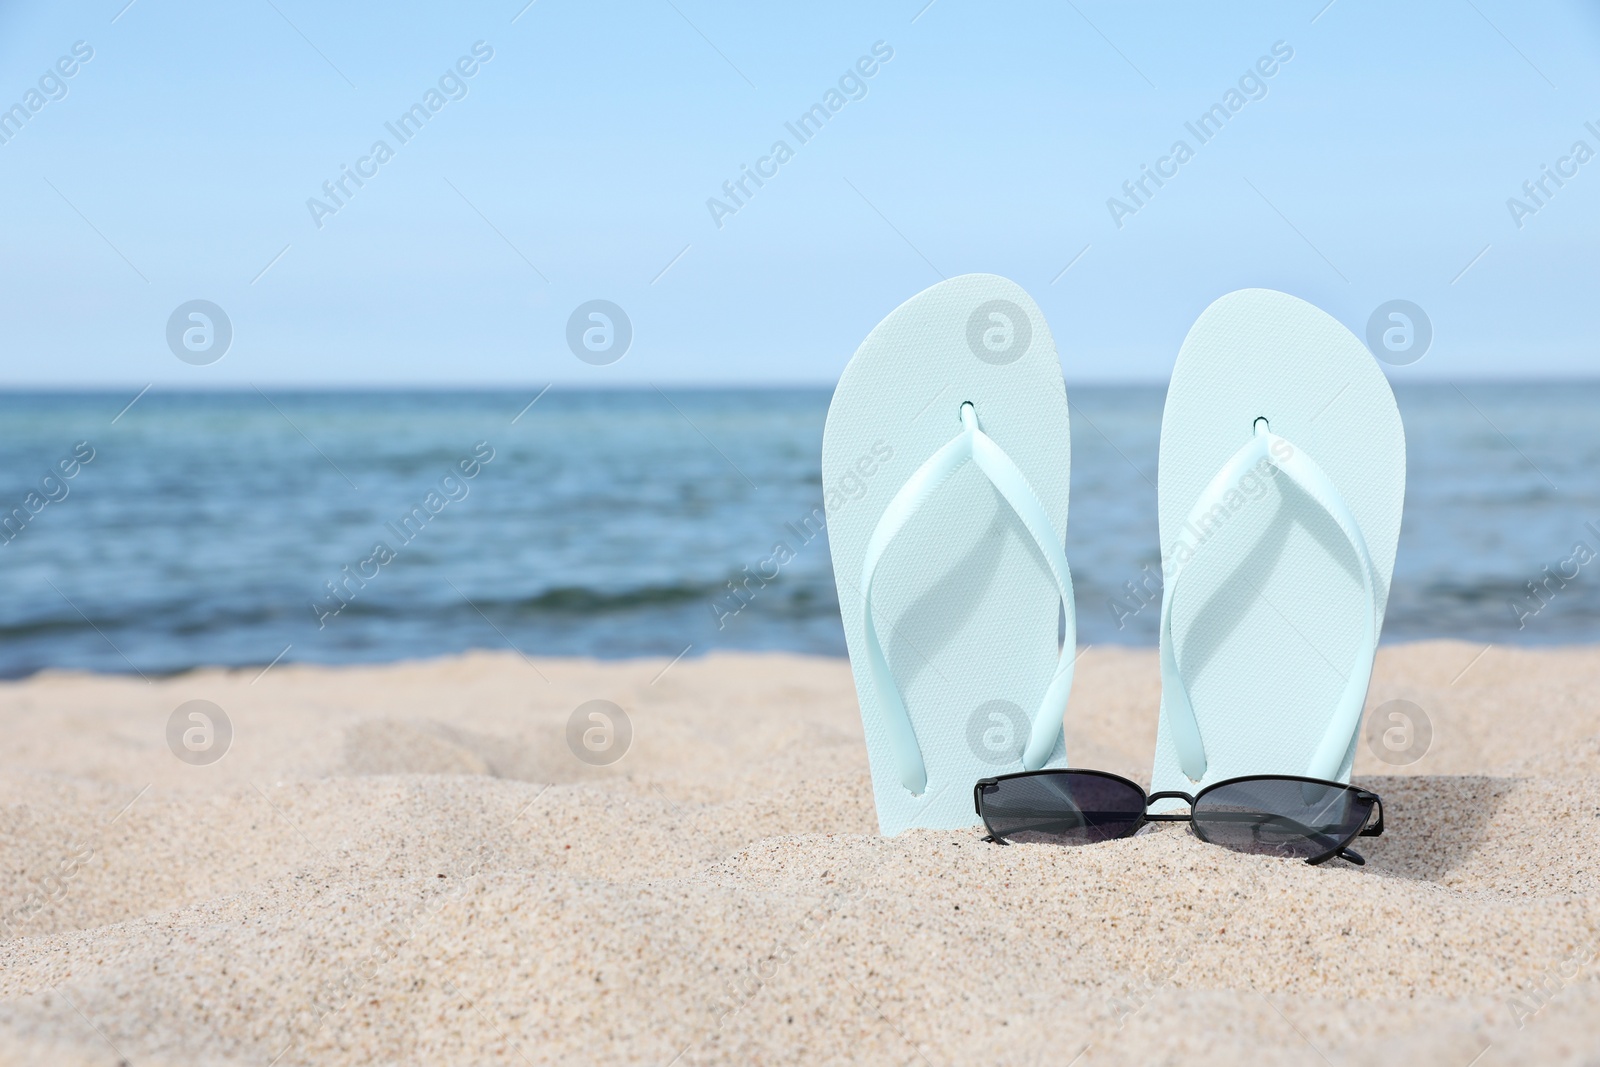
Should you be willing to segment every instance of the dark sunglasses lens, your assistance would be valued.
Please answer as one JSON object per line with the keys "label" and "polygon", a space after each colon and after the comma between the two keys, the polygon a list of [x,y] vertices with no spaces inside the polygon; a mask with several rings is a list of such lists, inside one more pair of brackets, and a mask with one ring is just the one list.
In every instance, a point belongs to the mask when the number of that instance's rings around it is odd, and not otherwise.
{"label": "dark sunglasses lens", "polygon": [[1047,772],[1000,780],[981,789],[982,813],[993,835],[1009,843],[1045,843],[1065,845],[1081,845],[1128,836],[1136,829],[1145,811],[1144,792],[1126,782],[1097,775],[1062,772]]}
{"label": "dark sunglasses lens", "polygon": [[1310,859],[1336,851],[1360,831],[1372,813],[1372,802],[1350,787],[1285,779],[1261,779],[1223,785],[1205,792],[1194,805],[1192,818],[1195,831],[1203,840],[1238,851],[1289,858]]}

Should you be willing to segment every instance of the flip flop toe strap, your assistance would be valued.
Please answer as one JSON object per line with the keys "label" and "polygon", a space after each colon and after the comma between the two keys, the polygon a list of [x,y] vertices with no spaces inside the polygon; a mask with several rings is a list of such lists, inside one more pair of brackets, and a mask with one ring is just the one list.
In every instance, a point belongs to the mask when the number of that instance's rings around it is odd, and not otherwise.
{"label": "flip flop toe strap", "polygon": [[1199,543],[1186,555],[1171,554],[1167,562],[1168,575],[1164,583],[1160,629],[1160,659],[1164,713],[1183,773],[1194,783],[1203,778],[1209,765],[1193,705],[1176,659],[1172,631],[1173,606],[1182,578],[1209,539],[1206,528],[1231,509],[1223,500],[1229,492],[1237,493],[1241,478],[1265,462],[1288,477],[1334,520],[1357,557],[1366,604],[1361,638],[1335,711],[1304,773],[1308,777],[1331,779],[1338,773],[1361,718],[1370,679],[1380,621],[1371,559],[1359,525],[1333,482],[1303,450],[1269,431],[1264,420],[1258,420],[1254,436],[1227,461],[1199,496],[1189,514],[1187,528],[1199,533]]}
{"label": "flip flop toe strap", "polygon": [[1016,463],[980,428],[974,407],[969,402],[961,408],[963,430],[920,466],[893,497],[869,539],[861,577],[867,657],[872,683],[888,732],[901,784],[913,795],[922,795],[928,783],[922,752],[903,699],[888,664],[878,634],[873,607],[873,584],[881,557],[900,530],[963,464],[971,459],[1017,515],[1041,553],[1055,581],[1065,607],[1066,635],[1055,672],[1035,713],[1022,760],[1025,770],[1041,769],[1060,735],[1064,710],[1071,687],[1076,640],[1075,609],[1070,573],[1064,551],[1045,509]]}

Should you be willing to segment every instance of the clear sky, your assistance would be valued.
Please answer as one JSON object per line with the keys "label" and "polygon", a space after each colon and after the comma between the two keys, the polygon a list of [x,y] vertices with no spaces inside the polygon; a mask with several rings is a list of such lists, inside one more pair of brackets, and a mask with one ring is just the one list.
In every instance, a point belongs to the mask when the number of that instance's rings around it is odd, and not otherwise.
{"label": "clear sky", "polygon": [[[1195,315],[1220,294],[1248,285],[1283,289],[1319,304],[1359,333],[1383,301],[1410,299],[1433,321],[1432,349],[1395,379],[1592,375],[1600,366],[1600,159],[1574,156],[1575,141],[1600,153],[1600,7],[1571,0],[1528,7],[1504,0],[1385,4],[1360,0],[1225,5],[1074,3],[717,4],[704,0],[321,5],[308,0],[0,2],[0,95],[1,121],[0,385],[482,385],[831,382],[869,329],[899,302],[944,276],[987,270],[1028,287],[1049,317],[1069,381],[1160,381]],[[573,309],[597,298],[623,307],[634,333],[625,357],[606,366],[579,361],[566,341]],[[168,348],[168,317],[195,298],[221,306],[234,335],[220,362],[191,366]],[[416,103],[421,130],[388,129]],[[817,103],[821,130],[788,128]],[[1187,126],[1223,104],[1204,140]],[[1147,166],[1170,176],[1133,188]]]}

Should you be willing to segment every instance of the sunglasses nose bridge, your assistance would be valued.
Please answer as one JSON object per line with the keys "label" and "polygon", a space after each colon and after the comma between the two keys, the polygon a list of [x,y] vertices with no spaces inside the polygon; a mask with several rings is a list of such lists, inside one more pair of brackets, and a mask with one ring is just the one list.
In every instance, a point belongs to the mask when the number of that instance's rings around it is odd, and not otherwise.
{"label": "sunglasses nose bridge", "polygon": [[1191,811],[1187,813],[1161,813],[1151,814],[1147,812],[1145,820],[1151,822],[1181,822],[1192,821],[1192,812],[1195,802],[1195,798],[1189,794],[1179,791],[1162,791],[1146,795],[1146,808],[1161,800],[1182,800],[1190,806]]}

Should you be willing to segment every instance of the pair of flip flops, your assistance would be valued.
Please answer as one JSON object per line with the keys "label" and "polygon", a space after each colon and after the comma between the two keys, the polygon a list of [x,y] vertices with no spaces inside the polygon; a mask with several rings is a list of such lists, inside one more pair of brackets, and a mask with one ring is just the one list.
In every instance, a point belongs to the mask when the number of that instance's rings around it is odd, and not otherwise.
{"label": "pair of flip flops", "polygon": [[[835,579],[866,735],[880,829],[887,836],[915,827],[947,829],[974,825],[971,785],[982,776],[1070,765],[1063,734],[1076,654],[1075,602],[1065,549],[1071,456],[1068,405],[1053,337],[1035,302],[1016,284],[992,275],[966,275],[933,286],[896,309],[864,341],[842,375],[829,410],[823,444],[822,474]],[[1387,380],[1361,341],[1332,317],[1292,295],[1254,288],[1225,295],[1204,311],[1182,344],[1167,394],[1159,456],[1159,532],[1163,571],[1160,625],[1161,709],[1150,789],[1194,793],[1212,782],[1248,774],[1282,773],[1348,782],[1395,556],[1404,494],[1405,444],[1399,413]]]}

